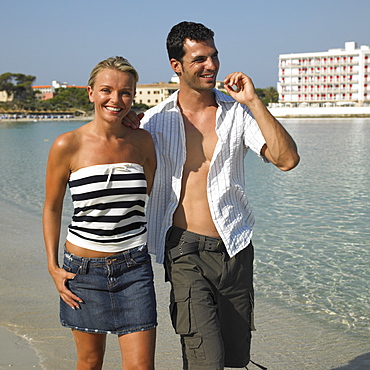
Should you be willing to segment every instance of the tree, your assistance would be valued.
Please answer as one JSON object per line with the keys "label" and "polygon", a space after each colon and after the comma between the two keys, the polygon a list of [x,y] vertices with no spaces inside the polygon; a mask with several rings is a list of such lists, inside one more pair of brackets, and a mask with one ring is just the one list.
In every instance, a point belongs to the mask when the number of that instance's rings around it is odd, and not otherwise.
{"label": "tree", "polygon": [[265,97],[269,104],[270,103],[278,102],[279,95],[277,91],[274,87],[267,87],[269,88],[265,88],[264,91]]}
{"label": "tree", "polygon": [[62,110],[74,108],[75,109],[80,109],[86,112],[92,111],[92,105],[89,100],[87,90],[79,88],[72,87],[70,88],[60,88],[55,91],[56,95],[54,98],[46,100],[42,102],[44,107],[50,110],[62,109]]}
{"label": "tree", "polygon": [[149,109],[149,106],[145,104],[141,103],[136,103],[138,104],[134,103],[132,109],[135,111],[140,112],[144,112]]}
{"label": "tree", "polygon": [[34,99],[34,95],[32,85],[36,78],[35,76],[21,74],[19,73],[13,73],[8,72],[0,75],[0,91],[6,91],[8,96],[13,95],[13,99],[17,101],[25,101]]}
{"label": "tree", "polygon": [[5,91],[7,94],[9,96],[13,94],[14,85],[12,82],[12,73],[8,72],[7,73],[1,74],[0,77],[0,91]]}
{"label": "tree", "polygon": [[14,100],[22,101],[26,101],[33,100],[34,98],[34,93],[32,87],[32,85],[36,78],[35,76],[21,74],[19,73],[17,74],[13,74],[13,78],[14,78],[16,83],[14,87]]}
{"label": "tree", "polygon": [[256,92],[258,96],[263,102],[266,106],[270,103],[277,102],[278,102],[278,99],[279,95],[277,91],[274,87],[270,87],[266,88],[262,88],[264,89],[258,88],[256,88]]}

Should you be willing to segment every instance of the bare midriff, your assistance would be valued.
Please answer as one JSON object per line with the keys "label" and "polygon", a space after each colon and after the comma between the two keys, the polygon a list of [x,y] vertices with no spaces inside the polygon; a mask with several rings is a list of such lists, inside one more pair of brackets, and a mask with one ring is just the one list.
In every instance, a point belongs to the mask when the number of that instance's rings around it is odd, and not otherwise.
{"label": "bare midriff", "polygon": [[66,250],[72,254],[80,257],[87,258],[105,258],[115,254],[120,253],[120,252],[111,253],[109,252],[104,252],[96,251],[80,247],[75,245],[71,243],[67,240],[66,243]]}
{"label": "bare midriff", "polygon": [[208,203],[207,188],[207,178],[209,166],[205,163],[197,172],[187,171],[184,167],[182,186],[182,190],[179,204],[173,216],[173,225],[187,230],[196,233],[213,237],[219,237],[219,235],[213,221]]}

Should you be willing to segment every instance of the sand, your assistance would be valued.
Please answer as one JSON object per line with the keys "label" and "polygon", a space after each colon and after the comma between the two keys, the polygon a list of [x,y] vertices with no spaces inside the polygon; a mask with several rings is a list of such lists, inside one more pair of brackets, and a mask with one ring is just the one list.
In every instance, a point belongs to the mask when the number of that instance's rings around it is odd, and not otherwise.
{"label": "sand", "polygon": [[[58,296],[47,270],[42,235],[40,217],[0,202],[0,297],[0,369],[26,370],[35,368],[51,370],[73,369],[75,365],[75,350],[70,331],[59,324],[58,311]],[[259,297],[257,291],[256,315],[255,319],[257,330],[253,335],[252,350],[252,360],[265,366],[270,370],[310,369],[319,370],[359,370],[370,369],[370,341],[347,333],[341,332],[298,312],[294,312],[287,307],[273,305]],[[168,311],[168,284],[164,282],[162,265],[154,264],[155,277],[158,305],[158,325],[156,360],[156,368],[160,370],[177,370],[182,368],[179,340],[171,327]],[[120,356],[116,336],[109,336],[104,369],[120,369]],[[249,370],[258,369],[253,365],[248,365]]]}

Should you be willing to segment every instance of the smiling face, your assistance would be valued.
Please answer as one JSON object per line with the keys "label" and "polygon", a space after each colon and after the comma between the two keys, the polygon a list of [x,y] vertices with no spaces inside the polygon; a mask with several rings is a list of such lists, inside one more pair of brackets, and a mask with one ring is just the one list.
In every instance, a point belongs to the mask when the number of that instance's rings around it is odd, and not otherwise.
{"label": "smiling face", "polygon": [[90,101],[94,103],[95,111],[95,116],[110,122],[120,120],[130,111],[135,94],[136,82],[134,76],[130,73],[126,72],[122,72],[114,68],[104,68],[96,76],[93,88],[89,85],[88,92]]}
{"label": "smiling face", "polygon": [[215,87],[217,74],[220,66],[218,56],[218,52],[212,39],[198,42],[187,38],[184,44],[185,54],[181,62],[174,59],[171,60],[171,64],[175,72],[179,74],[182,83],[190,88],[198,91],[209,90]]}

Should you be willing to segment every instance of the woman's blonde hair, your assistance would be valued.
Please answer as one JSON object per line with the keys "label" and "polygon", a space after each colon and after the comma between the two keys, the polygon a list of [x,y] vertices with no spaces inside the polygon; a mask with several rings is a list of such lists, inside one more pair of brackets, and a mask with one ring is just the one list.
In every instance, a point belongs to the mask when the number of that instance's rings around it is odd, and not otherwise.
{"label": "woman's blonde hair", "polygon": [[133,66],[129,63],[127,59],[119,56],[111,57],[98,63],[91,72],[88,84],[92,89],[95,83],[96,77],[101,70],[109,68],[112,69],[116,69],[122,72],[129,73],[133,75],[135,79],[135,85],[138,81],[139,77],[137,72]]}

